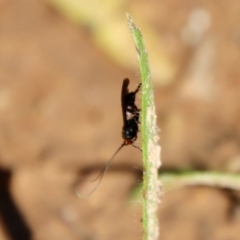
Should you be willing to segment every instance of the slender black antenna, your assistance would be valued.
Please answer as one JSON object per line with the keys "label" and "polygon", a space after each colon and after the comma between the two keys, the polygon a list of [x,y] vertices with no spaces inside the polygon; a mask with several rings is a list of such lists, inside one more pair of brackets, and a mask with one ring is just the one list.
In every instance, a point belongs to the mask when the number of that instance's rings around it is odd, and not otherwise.
{"label": "slender black antenna", "polygon": [[142,152],[142,149],[139,147],[133,144],[131,144],[132,146],[138,149]]}
{"label": "slender black antenna", "polygon": [[[109,167],[113,159],[116,155],[121,149],[124,145],[128,145],[124,142],[123,143],[117,150],[109,161],[106,165],[104,169],[97,178],[92,181],[93,182],[99,179],[100,177],[102,180],[103,175],[105,174]],[[133,144],[131,144],[132,146],[138,149],[142,152],[142,149],[139,147]]]}
{"label": "slender black antenna", "polygon": [[98,177],[93,181],[99,180],[98,181],[96,185],[87,195],[84,195],[80,194],[76,189],[76,195],[77,193],[78,197],[83,198],[88,198],[98,187],[104,175],[110,166],[111,163],[116,155],[121,149],[121,148],[125,146],[126,144],[127,143],[123,142],[113,155],[109,161],[107,163],[105,167]]}

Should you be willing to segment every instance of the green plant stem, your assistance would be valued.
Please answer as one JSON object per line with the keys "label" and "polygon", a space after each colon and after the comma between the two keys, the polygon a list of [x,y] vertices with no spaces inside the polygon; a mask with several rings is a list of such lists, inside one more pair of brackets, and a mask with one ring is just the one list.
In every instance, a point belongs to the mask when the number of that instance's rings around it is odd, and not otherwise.
{"label": "green plant stem", "polygon": [[141,74],[142,86],[141,116],[142,149],[143,153],[143,166],[144,170],[143,183],[143,217],[144,239],[147,240],[157,240],[159,236],[158,222],[157,217],[157,210],[159,202],[160,190],[160,183],[158,179],[158,169],[160,166],[160,148],[157,143],[158,139],[155,108],[154,101],[153,88],[150,71],[147,52],[145,48],[144,42],[140,31],[134,23],[129,14],[127,14],[127,18],[130,30],[134,41],[138,56],[138,60]]}
{"label": "green plant stem", "polygon": [[165,187],[166,190],[178,187],[185,186],[200,186],[198,185],[204,186],[230,189],[235,191],[239,191],[240,189],[240,175],[235,173],[220,172],[210,171],[183,171],[181,172],[175,173],[167,172],[163,173],[158,177],[162,180],[161,181]]}

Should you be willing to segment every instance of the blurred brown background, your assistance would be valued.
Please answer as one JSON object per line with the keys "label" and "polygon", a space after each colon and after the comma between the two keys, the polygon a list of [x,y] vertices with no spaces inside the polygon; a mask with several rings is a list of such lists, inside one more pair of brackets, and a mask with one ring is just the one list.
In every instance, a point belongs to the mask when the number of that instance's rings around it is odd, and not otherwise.
{"label": "blurred brown background", "polygon": [[[120,152],[96,192],[87,199],[79,199],[75,193],[75,189],[84,189],[92,180],[122,142],[121,135],[122,120],[120,105],[120,91],[123,77],[131,78],[131,89],[135,89],[140,80],[135,50],[125,18],[125,12],[129,12],[142,31],[149,54],[155,91],[155,99],[161,138],[162,171],[191,170],[216,170],[237,173],[240,169],[240,1],[194,1],[190,0],[152,1],[112,1],[48,0],[44,1],[18,0],[0,0],[0,7],[0,240],[75,240],[142,239],[141,218],[141,202],[128,200],[132,189],[141,182],[141,155],[135,148],[127,147]],[[195,186],[166,191],[159,207],[161,240],[240,240],[240,193],[224,189]]]}

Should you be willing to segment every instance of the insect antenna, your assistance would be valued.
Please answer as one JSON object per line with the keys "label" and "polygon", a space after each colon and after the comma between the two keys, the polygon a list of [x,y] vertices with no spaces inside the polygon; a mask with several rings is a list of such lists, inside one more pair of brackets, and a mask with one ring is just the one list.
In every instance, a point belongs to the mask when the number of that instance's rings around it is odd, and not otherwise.
{"label": "insect antenna", "polygon": [[93,182],[97,180],[98,180],[97,184],[95,186],[87,195],[83,195],[76,190],[76,195],[77,193],[78,197],[83,198],[88,198],[91,194],[95,192],[95,191],[98,187],[104,175],[110,166],[111,163],[116,155],[126,144],[127,143],[123,142],[113,155],[107,163],[105,167],[97,178],[92,181]]}
{"label": "insect antenna", "polygon": [[142,152],[142,149],[139,147],[133,144],[131,144],[132,146],[138,149]]}

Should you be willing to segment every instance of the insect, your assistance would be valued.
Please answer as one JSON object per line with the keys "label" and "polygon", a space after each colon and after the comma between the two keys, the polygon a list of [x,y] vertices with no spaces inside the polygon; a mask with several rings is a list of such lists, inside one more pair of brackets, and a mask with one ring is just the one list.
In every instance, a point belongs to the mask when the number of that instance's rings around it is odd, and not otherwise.
{"label": "insect", "polygon": [[135,97],[136,95],[139,91],[141,87],[141,82],[138,86],[135,91],[131,92],[130,93],[128,88],[130,81],[127,77],[126,79],[124,79],[122,84],[121,99],[122,114],[123,120],[122,134],[123,142],[110,159],[101,173],[94,181],[98,180],[97,184],[96,185],[91,192],[86,195],[85,194],[85,198],[89,196],[96,190],[100,183],[104,175],[110,166],[110,165],[114,158],[117,154],[123,147],[127,145],[131,145],[136,148],[138,148],[142,152],[141,148],[133,144],[136,140],[139,129],[138,124],[140,124],[139,118],[140,114],[139,115],[140,110],[135,104]]}
{"label": "insect", "polygon": [[129,93],[128,86],[130,81],[127,78],[123,80],[121,96],[122,112],[123,120],[122,137],[124,141],[122,145],[122,146],[131,144],[135,147],[136,147],[133,143],[137,138],[139,119],[139,113],[140,111],[135,104],[135,97],[138,91],[140,90],[141,84],[138,85],[137,89],[133,92]]}

